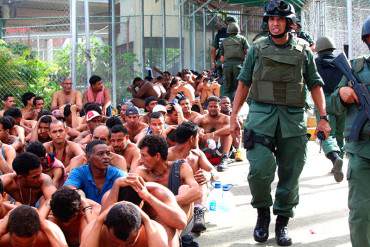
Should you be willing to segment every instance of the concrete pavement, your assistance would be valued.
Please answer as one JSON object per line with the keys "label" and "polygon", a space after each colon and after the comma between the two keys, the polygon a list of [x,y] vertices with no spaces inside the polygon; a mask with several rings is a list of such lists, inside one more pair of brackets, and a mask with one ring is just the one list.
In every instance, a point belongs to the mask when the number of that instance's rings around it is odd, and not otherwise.
{"label": "concrete pavement", "polygon": [[[336,183],[333,177],[329,172],[332,167],[331,162],[325,158],[324,154],[319,152],[319,146],[317,143],[310,141],[308,147],[307,162],[300,179],[300,202],[295,211],[295,218],[290,221],[289,228],[290,235],[293,240],[293,246],[321,247],[346,247],[351,246],[349,237],[347,200],[348,192],[348,185],[345,179],[340,183]],[[231,247],[266,246],[278,246],[275,242],[274,235],[275,215],[272,219],[270,226],[270,238],[266,243],[262,244],[256,243],[253,239],[252,233],[256,220],[256,211],[250,204],[251,197],[247,182],[248,162],[241,162],[237,163],[232,163],[230,169],[223,173],[221,177],[223,183],[232,183],[235,187],[230,191],[233,193],[236,206],[234,211],[226,216],[218,225],[212,224],[213,217],[206,217],[208,230],[195,240],[202,246]],[[277,181],[275,178],[272,195],[274,194]],[[347,171],[347,160],[345,160],[343,170]]]}

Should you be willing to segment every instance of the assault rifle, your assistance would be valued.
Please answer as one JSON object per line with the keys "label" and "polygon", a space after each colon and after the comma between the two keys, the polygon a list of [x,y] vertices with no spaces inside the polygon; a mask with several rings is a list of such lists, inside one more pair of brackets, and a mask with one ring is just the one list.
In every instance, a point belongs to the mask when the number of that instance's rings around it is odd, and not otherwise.
{"label": "assault rifle", "polygon": [[341,52],[332,62],[342,73],[349,80],[348,85],[353,88],[359,100],[359,109],[358,107],[359,112],[351,126],[350,135],[347,137],[348,141],[358,141],[361,133],[362,129],[366,123],[366,122],[370,120],[370,94],[365,84],[361,83],[357,76],[353,71],[345,55]]}

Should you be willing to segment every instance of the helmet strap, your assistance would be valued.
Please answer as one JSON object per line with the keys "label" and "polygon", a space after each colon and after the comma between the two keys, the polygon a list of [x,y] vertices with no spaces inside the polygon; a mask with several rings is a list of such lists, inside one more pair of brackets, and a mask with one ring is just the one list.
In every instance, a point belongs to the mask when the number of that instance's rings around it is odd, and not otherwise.
{"label": "helmet strap", "polygon": [[274,35],[270,32],[271,37],[279,39],[279,38],[283,38],[287,32],[287,31],[286,29],[283,33],[276,35]]}

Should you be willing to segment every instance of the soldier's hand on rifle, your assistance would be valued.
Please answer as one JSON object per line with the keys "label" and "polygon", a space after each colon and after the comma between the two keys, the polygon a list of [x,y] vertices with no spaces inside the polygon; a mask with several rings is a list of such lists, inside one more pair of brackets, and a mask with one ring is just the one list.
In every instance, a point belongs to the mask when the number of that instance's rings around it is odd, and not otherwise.
{"label": "soldier's hand on rifle", "polygon": [[341,99],[344,103],[351,104],[355,103],[358,104],[359,102],[359,100],[354,90],[350,87],[343,87],[339,89],[339,94]]}

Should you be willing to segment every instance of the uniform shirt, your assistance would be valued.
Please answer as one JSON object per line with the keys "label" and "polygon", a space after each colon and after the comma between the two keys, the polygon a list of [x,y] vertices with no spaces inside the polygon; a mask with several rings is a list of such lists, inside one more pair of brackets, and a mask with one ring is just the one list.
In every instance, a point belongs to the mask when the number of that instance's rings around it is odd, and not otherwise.
{"label": "uniform shirt", "polygon": [[[245,124],[245,128],[254,130],[256,133],[273,137],[275,136],[277,126],[280,125],[282,136],[284,138],[305,135],[307,130],[306,127],[306,120],[304,112],[304,108],[296,107],[290,107],[282,105],[268,104],[257,102],[250,99],[250,104],[249,113]],[[306,58],[303,71],[304,71],[303,75],[306,86],[309,90],[316,86],[324,86],[323,82],[317,71],[313,55],[307,44],[307,46],[304,51]],[[249,50],[238,78],[238,80],[242,81],[246,86],[250,87],[252,83],[252,78],[255,62],[258,58],[257,56],[256,45],[253,43]],[[290,49],[298,45],[296,38],[291,36],[288,42],[282,46],[278,46],[274,44],[270,37],[264,38],[269,40],[270,44],[274,45],[279,49]]]}
{"label": "uniform shirt", "polygon": [[117,178],[126,176],[125,172],[117,168],[110,165],[107,167],[106,174],[106,178],[103,186],[100,192],[98,188],[97,188],[92,174],[89,166],[90,165],[86,164],[79,167],[73,169],[69,175],[67,180],[63,186],[72,186],[82,190],[85,194],[87,198],[95,201],[100,204],[103,196],[105,192],[106,192],[112,188],[114,182]]}
{"label": "uniform shirt", "polygon": [[[340,88],[348,85],[348,80],[344,75],[336,90],[332,95],[331,99],[331,103],[333,111],[337,114],[346,114],[345,127],[344,135],[345,137],[349,136],[353,121],[357,115],[358,111],[358,107],[356,104],[344,105],[341,100],[339,94],[339,90]],[[345,151],[351,153],[356,154],[360,156],[365,158],[370,159],[370,121],[368,120],[365,124],[360,135],[360,140],[355,142],[354,141],[346,142],[345,147]],[[370,76],[370,56],[362,57],[364,65],[362,69],[357,73],[356,73],[361,83],[367,83],[367,87],[370,91],[370,84],[369,80]],[[356,71],[356,68],[353,69]]]}

